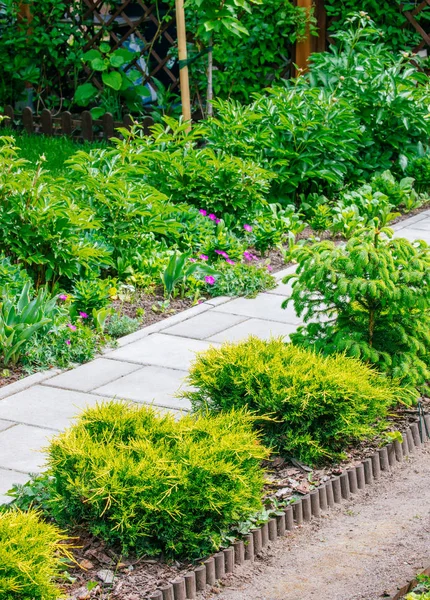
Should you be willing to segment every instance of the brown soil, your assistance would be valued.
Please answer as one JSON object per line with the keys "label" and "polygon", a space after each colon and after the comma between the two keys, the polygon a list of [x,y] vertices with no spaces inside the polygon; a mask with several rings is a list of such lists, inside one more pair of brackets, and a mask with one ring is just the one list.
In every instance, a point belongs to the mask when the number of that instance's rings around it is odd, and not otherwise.
{"label": "brown soil", "polygon": [[20,367],[12,367],[8,368],[0,369],[0,387],[2,387],[11,384],[27,375]]}
{"label": "brown soil", "polygon": [[420,570],[428,565],[430,557],[430,448],[413,456],[394,471],[384,476],[379,483],[357,495],[352,502],[345,503],[311,525],[296,529],[291,535],[274,543],[260,560],[236,570],[234,574],[224,581],[224,589],[220,588],[201,594],[199,598],[225,600],[372,600],[391,596]]}

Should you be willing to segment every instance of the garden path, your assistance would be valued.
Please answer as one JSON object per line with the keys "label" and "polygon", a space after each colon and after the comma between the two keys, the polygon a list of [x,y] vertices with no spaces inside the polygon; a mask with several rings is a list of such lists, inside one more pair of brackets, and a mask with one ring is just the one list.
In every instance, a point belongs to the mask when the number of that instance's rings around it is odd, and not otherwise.
{"label": "garden path", "polygon": [[[120,339],[118,348],[107,352],[89,363],[65,372],[52,371],[36,374],[0,389],[0,503],[7,500],[3,495],[14,483],[22,483],[28,480],[28,474],[40,471],[45,461],[41,449],[47,445],[47,440],[68,425],[71,419],[85,407],[107,398],[121,398],[143,403],[152,403],[156,406],[178,413],[189,410],[190,406],[187,400],[175,398],[175,393],[181,386],[195,352],[203,350],[214,344],[242,339],[251,334],[264,338],[281,335],[286,337],[296,329],[300,322],[291,305],[285,310],[281,309],[281,301],[291,293],[291,285],[279,283],[275,290],[260,294],[255,299],[235,298],[215,298]],[[430,244],[430,209],[395,225],[396,234],[412,240],[423,239]],[[277,274],[278,282],[295,267]]]}

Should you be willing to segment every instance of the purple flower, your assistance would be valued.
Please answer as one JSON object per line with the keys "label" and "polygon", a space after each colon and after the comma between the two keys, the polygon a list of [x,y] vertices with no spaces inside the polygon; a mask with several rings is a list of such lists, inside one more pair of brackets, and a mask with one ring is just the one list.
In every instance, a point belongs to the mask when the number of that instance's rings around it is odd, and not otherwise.
{"label": "purple flower", "polygon": [[71,324],[67,324],[67,327],[72,331],[76,331],[77,327],[75,325]]}
{"label": "purple flower", "polygon": [[209,276],[204,277],[207,284],[212,285],[215,283],[215,279],[214,277],[209,275]]}
{"label": "purple flower", "polygon": [[226,259],[230,257],[228,255],[225,251],[219,250],[215,250],[215,254],[216,253]]}
{"label": "purple flower", "polygon": [[65,344],[69,346],[71,345],[71,341],[69,339],[65,341]]}
{"label": "purple flower", "polygon": [[88,318],[88,314],[84,312],[79,312],[79,316],[83,319],[87,319]]}
{"label": "purple flower", "polygon": [[232,260],[228,258],[226,259],[226,263],[227,263],[231,265],[235,265],[235,261]]}
{"label": "purple flower", "polygon": [[247,261],[252,261],[254,257],[253,256],[249,251],[245,251],[243,254],[244,259]]}
{"label": "purple flower", "polygon": [[212,213],[211,212],[208,216],[208,218],[214,221],[218,220],[217,219],[216,215]]}
{"label": "purple flower", "polygon": [[68,299],[68,295],[66,294],[61,294],[58,296],[59,300],[66,301]]}
{"label": "purple flower", "polygon": [[203,214],[201,215],[205,216],[207,215],[207,211],[203,209],[201,209],[199,210],[200,214]]}
{"label": "purple flower", "polygon": [[273,269],[274,268],[270,265],[267,265],[267,269],[270,273]]}
{"label": "purple flower", "polygon": [[216,218],[215,220],[216,224],[220,223],[221,219],[220,218]]}
{"label": "purple flower", "polygon": [[189,261],[193,263],[197,262],[196,261],[196,259],[191,257],[190,259],[189,257]]}
{"label": "purple flower", "polygon": [[203,254],[201,254],[197,257],[200,259],[204,261],[207,261],[208,260],[208,256]]}
{"label": "purple flower", "polygon": [[244,230],[248,232],[252,232],[252,226],[248,224],[244,224],[243,226]]}

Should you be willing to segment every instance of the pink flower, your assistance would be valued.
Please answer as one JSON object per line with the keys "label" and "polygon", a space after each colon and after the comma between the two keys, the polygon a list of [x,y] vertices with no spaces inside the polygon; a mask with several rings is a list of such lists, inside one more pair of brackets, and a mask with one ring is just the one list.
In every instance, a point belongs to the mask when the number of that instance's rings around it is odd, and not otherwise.
{"label": "pink flower", "polygon": [[59,300],[66,301],[68,299],[68,295],[66,294],[61,294],[58,296]]}
{"label": "pink flower", "polygon": [[252,226],[248,224],[244,224],[243,226],[244,230],[248,232],[252,232]]}
{"label": "pink flower", "polygon": [[207,215],[207,211],[203,209],[201,209],[199,210],[200,214],[203,214],[201,215],[205,216]]}
{"label": "pink flower", "polygon": [[221,256],[226,259],[229,258],[227,253],[225,251],[219,250],[215,250],[215,253]]}
{"label": "pink flower", "polygon": [[208,216],[208,218],[214,221],[218,220],[217,219],[216,215],[212,213],[211,212]]}
{"label": "pink flower", "polygon": [[247,261],[252,261],[254,257],[249,251],[245,251],[243,254],[244,259]]}
{"label": "pink flower", "polygon": [[69,339],[65,341],[66,345],[70,346],[71,345],[71,341]]}
{"label": "pink flower", "polygon": [[88,318],[88,314],[84,312],[79,312],[79,316],[83,319],[87,319]]}
{"label": "pink flower", "polygon": [[71,324],[67,324],[67,327],[72,331],[76,331],[77,327],[75,325]]}
{"label": "pink flower", "polygon": [[189,257],[189,261],[193,263],[197,262],[196,261],[196,259],[191,257],[190,259]]}
{"label": "pink flower", "polygon": [[206,283],[210,284],[208,285],[213,285],[215,283],[215,279],[214,277],[209,275],[210,276],[206,276],[205,279]]}
{"label": "pink flower", "polygon": [[220,218],[216,218],[215,220],[216,224],[220,223],[221,219]]}
{"label": "pink flower", "polygon": [[226,259],[226,263],[227,263],[231,265],[235,265],[235,261],[232,260],[228,258]]}
{"label": "pink flower", "polygon": [[201,254],[197,257],[200,259],[206,261],[208,260],[208,256],[203,254]]}
{"label": "pink flower", "polygon": [[267,269],[269,272],[273,271],[273,267],[271,265],[267,265]]}

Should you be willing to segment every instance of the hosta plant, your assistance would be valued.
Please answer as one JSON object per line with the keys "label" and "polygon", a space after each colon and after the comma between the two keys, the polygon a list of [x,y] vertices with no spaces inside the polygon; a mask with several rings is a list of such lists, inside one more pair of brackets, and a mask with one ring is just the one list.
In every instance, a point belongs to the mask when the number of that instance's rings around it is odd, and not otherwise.
{"label": "hosta plant", "polygon": [[392,237],[392,230],[380,227],[376,219],[373,227],[357,231],[345,246],[326,241],[296,250],[298,266],[295,274],[287,277],[285,281],[294,279],[292,297],[283,303],[293,302],[297,313],[307,323],[291,336],[294,343],[327,354],[342,352],[372,364],[379,370],[407,385],[422,386],[430,379],[430,247],[423,241],[410,242],[405,239]]}

